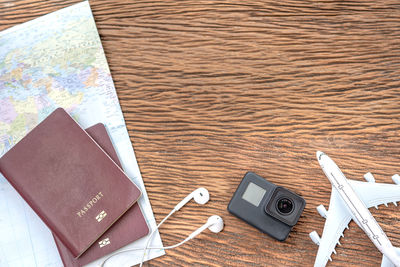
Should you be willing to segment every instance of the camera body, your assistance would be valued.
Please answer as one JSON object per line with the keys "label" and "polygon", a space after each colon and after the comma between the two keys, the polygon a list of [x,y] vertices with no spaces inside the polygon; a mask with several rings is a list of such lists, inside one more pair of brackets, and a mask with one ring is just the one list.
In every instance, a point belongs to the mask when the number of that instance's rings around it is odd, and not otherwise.
{"label": "camera body", "polygon": [[247,172],[239,185],[228,206],[228,211],[263,232],[280,241],[286,240],[292,228],[297,222],[306,204],[303,198],[284,187],[278,186],[251,172]]}

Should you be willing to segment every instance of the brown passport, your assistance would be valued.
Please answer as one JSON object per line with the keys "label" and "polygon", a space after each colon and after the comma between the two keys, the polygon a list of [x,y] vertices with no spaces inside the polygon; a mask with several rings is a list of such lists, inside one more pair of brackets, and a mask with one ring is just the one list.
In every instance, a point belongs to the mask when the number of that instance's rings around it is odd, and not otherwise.
{"label": "brown passport", "polygon": [[[124,246],[129,244],[138,239],[145,236],[149,233],[149,229],[138,203],[136,203],[110,228],[86,251],[78,258],[76,260],[71,253],[59,239],[57,236],[53,235],[59,252],[64,265],[67,267],[76,267],[85,265],[110,253]],[[115,150],[104,125],[100,123],[86,129],[86,131],[111,158],[117,164],[121,167],[121,165]]]}
{"label": "brown passport", "polygon": [[121,169],[79,125],[62,109],[58,108],[23,138],[0,159],[0,171],[49,228],[65,245],[74,257],[78,257],[84,252],[121,216],[137,201],[141,194],[140,190],[129,179]]}

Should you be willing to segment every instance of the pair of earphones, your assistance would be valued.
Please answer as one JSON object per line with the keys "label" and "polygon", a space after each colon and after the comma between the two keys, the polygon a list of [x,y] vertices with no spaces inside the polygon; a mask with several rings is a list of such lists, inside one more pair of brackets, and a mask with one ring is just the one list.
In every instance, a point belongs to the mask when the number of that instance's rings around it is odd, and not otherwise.
{"label": "pair of earphones", "polygon": [[148,239],[144,248],[135,248],[121,251],[114,254],[108,257],[102,262],[100,266],[103,267],[104,265],[110,258],[122,253],[140,250],[144,250],[140,264],[140,267],[142,267],[146,253],[148,249],[170,249],[175,248],[181,245],[194,238],[206,229],[208,229],[214,233],[218,233],[222,231],[224,226],[223,219],[217,215],[213,215],[209,217],[206,223],[193,232],[182,241],[174,245],[165,247],[149,247],[149,244],[154,234],[159,227],[173,214],[178,211],[191,200],[194,199],[195,202],[202,205],[206,204],[209,200],[209,193],[207,189],[203,188],[198,188],[192,192],[176,205],[173,209],[157,226],[151,233]]}
{"label": "pair of earphones", "polygon": [[[179,203],[178,203],[170,214],[172,215],[174,212],[178,211],[192,199],[197,203],[202,205],[206,204],[209,200],[209,193],[207,189],[203,188],[198,188],[191,193],[186,197]],[[203,231],[208,228],[211,232],[216,233],[218,233],[222,231],[224,226],[223,220],[220,216],[216,215],[211,215],[213,216],[210,216],[205,224],[191,234],[189,237],[193,238],[199,234]],[[158,229],[159,225],[157,228]]]}

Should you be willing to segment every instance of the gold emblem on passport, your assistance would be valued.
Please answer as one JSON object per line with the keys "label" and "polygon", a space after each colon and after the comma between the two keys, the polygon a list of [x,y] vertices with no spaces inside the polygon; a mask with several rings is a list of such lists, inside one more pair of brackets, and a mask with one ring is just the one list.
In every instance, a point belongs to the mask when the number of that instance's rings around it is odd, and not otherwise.
{"label": "gold emblem on passport", "polygon": [[106,238],[104,239],[99,242],[98,241],[100,248],[101,248],[109,244],[110,244],[110,242],[109,238]]}
{"label": "gold emblem on passport", "polygon": [[96,216],[96,220],[99,222],[105,218],[107,214],[104,210],[102,211]]}

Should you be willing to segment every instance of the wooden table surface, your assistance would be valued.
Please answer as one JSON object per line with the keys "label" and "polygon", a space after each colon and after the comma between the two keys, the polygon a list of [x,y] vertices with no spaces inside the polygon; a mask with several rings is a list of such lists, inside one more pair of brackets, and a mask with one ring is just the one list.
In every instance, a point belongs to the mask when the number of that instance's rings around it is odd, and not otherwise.
{"label": "wooden table surface", "polygon": [[[331,188],[316,159],[315,150],[323,150],[336,161],[349,178],[360,180],[365,172],[372,171],[376,176],[377,181],[391,183],[390,175],[400,171],[399,137],[400,121],[400,3],[394,0],[374,1],[294,1],[108,1],[92,0],[91,5],[146,187],[158,222],[169,212],[172,207],[194,189],[201,186],[208,188],[212,198],[204,207],[191,202],[159,229],[165,245],[174,244],[205,222],[210,215],[217,214],[224,218],[225,230],[217,235],[206,231],[184,246],[168,251],[167,255],[151,261],[147,266],[183,265],[190,266],[309,266],[313,264],[318,249],[307,236],[313,229],[322,234],[324,221],[314,208],[321,203],[328,207]],[[286,242],[278,242],[227,213],[227,204],[246,171],[253,171],[272,182],[286,187],[302,195],[307,201],[305,211]],[[379,266],[382,256],[355,223],[351,222],[330,266]],[[23,22],[70,5],[76,1],[4,1],[0,1],[0,30]],[[400,246],[400,208],[390,204],[372,212],[395,246]]]}

